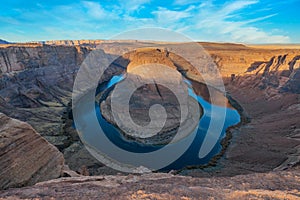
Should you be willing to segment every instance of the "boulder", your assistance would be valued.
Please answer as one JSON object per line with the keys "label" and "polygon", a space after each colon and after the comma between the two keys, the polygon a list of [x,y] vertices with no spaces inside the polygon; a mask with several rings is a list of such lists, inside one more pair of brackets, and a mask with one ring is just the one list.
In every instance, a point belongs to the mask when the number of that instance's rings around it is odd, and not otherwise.
{"label": "boulder", "polygon": [[0,112],[0,178],[0,189],[6,189],[12,187],[18,187],[32,185],[38,182],[54,179],[60,177],[63,171],[64,163],[63,155],[52,145],[44,139],[28,124],[8,117]]}

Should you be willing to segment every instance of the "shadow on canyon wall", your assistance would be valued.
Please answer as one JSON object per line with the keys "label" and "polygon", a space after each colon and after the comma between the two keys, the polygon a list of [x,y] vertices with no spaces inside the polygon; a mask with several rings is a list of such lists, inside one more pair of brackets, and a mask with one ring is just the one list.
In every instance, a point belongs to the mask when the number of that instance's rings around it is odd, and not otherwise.
{"label": "shadow on canyon wall", "polygon": [[[228,98],[233,98],[247,114],[252,119],[249,123],[231,130],[232,138],[230,146],[223,157],[218,161],[219,166],[209,169],[195,169],[178,172],[183,175],[202,176],[231,176],[239,174],[246,174],[256,172],[265,172],[275,170],[289,169],[299,164],[299,136],[300,100],[299,96],[300,90],[300,50],[295,49],[289,50],[265,50],[247,47],[243,45],[216,44],[204,43],[203,46],[211,56],[217,65],[223,77]],[[71,127],[72,119],[70,105],[73,85],[76,74],[82,62],[93,49],[88,45],[83,47],[77,46],[31,45],[15,45],[0,47],[0,112],[12,117],[28,123],[49,142],[57,147],[64,155],[65,161],[72,169],[81,173],[93,175],[100,174],[114,174],[118,173],[104,166],[92,157],[85,149],[79,140],[76,131]],[[131,54],[117,59],[101,81],[107,81],[112,75],[123,73],[132,60],[137,64],[144,62],[138,59],[138,54]],[[171,62],[183,75],[188,76],[196,73],[190,64],[170,53],[167,59],[162,56],[163,62]],[[195,82],[196,93],[207,94],[207,86]],[[106,46],[109,52],[111,45],[117,45],[109,42]],[[153,62],[151,58],[146,62]],[[111,56],[115,56],[111,51]]]}

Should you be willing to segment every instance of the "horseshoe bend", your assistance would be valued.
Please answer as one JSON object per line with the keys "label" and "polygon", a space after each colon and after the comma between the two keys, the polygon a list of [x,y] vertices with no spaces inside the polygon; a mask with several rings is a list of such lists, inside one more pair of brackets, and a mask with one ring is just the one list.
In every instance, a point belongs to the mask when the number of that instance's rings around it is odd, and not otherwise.
{"label": "horseshoe bend", "polygon": [[[1,149],[0,164],[0,198],[77,198],[84,192],[87,198],[103,197],[147,199],[175,199],[179,197],[194,198],[202,197],[231,198],[281,198],[294,199],[299,198],[300,126],[300,47],[296,45],[250,45],[227,43],[180,43],[145,41],[129,41],[84,40],[80,41],[55,41],[31,43],[9,43],[0,45],[0,145]],[[98,145],[96,126],[89,127],[95,117],[109,141],[120,148],[146,156],[169,145],[174,148],[170,156],[180,151],[176,146],[191,139],[190,147],[166,166],[151,169],[152,164],[157,166],[164,161],[160,157],[149,161],[149,166],[138,163],[133,172],[123,172],[115,169],[114,165],[122,166],[107,158],[101,162],[96,155],[103,156],[99,151],[104,145]],[[77,84],[80,95],[77,100],[71,99]],[[94,99],[90,102],[85,102],[90,91]],[[217,124],[223,122],[220,130],[211,124]],[[123,165],[133,166],[136,159]],[[107,65],[106,69],[102,72],[97,69]],[[77,78],[84,71],[85,79]],[[204,157],[199,158],[202,146],[202,150]],[[84,107],[88,103],[92,103],[92,107]],[[80,112],[75,109],[82,105]],[[120,156],[122,160],[126,160],[126,156]]]}

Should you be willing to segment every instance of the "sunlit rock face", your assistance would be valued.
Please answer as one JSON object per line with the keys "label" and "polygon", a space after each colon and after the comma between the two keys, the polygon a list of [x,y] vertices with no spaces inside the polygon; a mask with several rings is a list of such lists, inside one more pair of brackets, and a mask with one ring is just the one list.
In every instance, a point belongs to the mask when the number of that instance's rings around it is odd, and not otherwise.
{"label": "sunlit rock face", "polygon": [[[129,73],[133,72],[138,73],[138,72],[143,73],[143,71],[142,70],[134,71],[135,68],[139,68],[141,65],[150,64],[160,64],[173,69],[176,70],[176,67],[169,57],[169,53],[167,50],[161,49],[142,48],[134,51],[128,54],[125,54],[124,57],[131,61],[130,62],[127,68],[127,72]],[[153,75],[156,72],[152,72]],[[145,72],[144,75],[146,76]],[[151,71],[153,70],[148,70]]]}

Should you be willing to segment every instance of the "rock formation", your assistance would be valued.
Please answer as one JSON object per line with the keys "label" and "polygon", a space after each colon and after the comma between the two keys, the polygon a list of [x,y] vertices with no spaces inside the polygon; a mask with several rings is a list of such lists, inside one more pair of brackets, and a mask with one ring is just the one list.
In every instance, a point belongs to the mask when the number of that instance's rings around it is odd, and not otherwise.
{"label": "rock formation", "polygon": [[58,149],[49,143],[43,138],[29,125],[27,123],[12,119],[1,113],[0,114],[0,147],[1,151],[0,158],[0,189],[6,189],[10,187],[19,187],[28,185],[32,185],[38,182],[54,179],[59,177],[63,174],[64,160],[62,153],[57,150]]}
{"label": "rock formation", "polygon": [[41,43],[49,45],[58,45],[75,46],[80,46],[78,45],[85,46],[92,46],[96,47],[95,46],[100,44],[105,41],[103,40],[58,40],[60,41],[54,40],[56,41],[47,41],[41,42]]}
{"label": "rock formation", "polygon": [[[72,88],[76,72],[85,56],[90,51],[82,47],[68,47],[58,46],[54,47],[45,45],[43,46],[25,47],[21,46],[10,46],[0,49],[0,107],[2,112],[12,117],[29,123],[43,136],[49,141],[59,147],[63,145],[66,141],[67,137],[60,134],[63,124],[61,118],[67,106],[71,99]],[[58,136],[58,140],[53,136]]]}
{"label": "rock formation", "polygon": [[[10,190],[6,192],[0,192],[3,199],[8,196],[30,198],[46,196],[62,198],[64,194],[72,196],[65,188],[71,188],[74,195],[87,194],[85,188],[97,188],[90,193],[97,194],[128,195],[133,198],[154,197],[165,195],[172,190],[170,198],[179,195],[197,198],[203,192],[226,198],[242,198],[261,197],[280,198],[284,195],[288,198],[292,199],[299,194],[299,167],[298,169],[300,151],[299,130],[300,107],[299,92],[299,62],[300,50],[293,48],[286,49],[282,48],[270,49],[259,47],[250,47],[242,45],[201,43],[217,65],[224,80],[228,96],[235,100],[247,114],[250,120],[244,120],[241,126],[229,130],[232,140],[223,158],[218,161],[216,168],[194,169],[184,169],[175,173],[197,177],[223,176],[225,178],[216,178],[190,179],[176,176],[159,180],[152,174],[141,180],[131,176],[123,178],[130,180],[134,179],[138,182],[126,183],[111,180],[118,177],[102,177],[104,182],[92,178],[70,179],[44,183],[30,188]],[[116,174],[91,157],[80,142],[75,131],[72,127],[72,116],[70,105],[73,84],[76,73],[81,63],[97,42],[88,45],[78,46],[74,44],[66,45],[62,43],[58,46],[54,42],[50,45],[40,44],[15,44],[1,45],[0,52],[0,111],[11,117],[27,122],[46,139],[57,147],[63,152],[67,163],[74,170],[91,175],[112,173]],[[120,41],[103,43],[105,52],[114,54],[114,46],[126,46],[128,51],[149,45],[142,42],[123,43]],[[194,69],[185,61],[170,53],[169,57],[177,70],[190,76],[196,75]],[[132,56],[133,62],[121,58],[114,64],[120,67],[109,72],[107,78],[129,64],[130,68],[141,63]],[[12,187],[30,184],[43,180],[35,177],[28,182],[21,178],[10,182]],[[34,145],[43,151],[49,144],[43,139],[32,140],[27,138],[28,129],[22,138],[28,141],[41,141],[42,146]],[[6,124],[7,117],[1,117],[0,128],[8,128],[15,123]],[[164,44],[156,43],[152,46],[163,49]],[[55,188],[60,194],[50,194]],[[9,186],[8,182],[3,182],[4,188]],[[115,181],[120,185],[116,187],[110,187],[115,185]],[[209,67],[203,67],[206,71],[210,71]],[[22,149],[11,151],[18,153]],[[189,185],[189,180],[196,183]],[[172,188],[173,183],[179,184]],[[161,192],[153,191],[159,188]],[[284,168],[288,172],[281,172]],[[44,161],[50,158],[46,156]],[[105,183],[106,187],[100,185]],[[134,189],[130,190],[131,185]]]}
{"label": "rock formation", "polygon": [[[258,61],[251,64],[251,65],[244,74],[238,74],[244,77],[236,77],[235,84],[244,85],[250,85],[250,81],[253,87],[257,87],[267,92],[270,91],[269,96],[276,95],[273,90],[280,91],[286,91],[294,93],[299,93],[299,85],[297,81],[299,81],[299,77],[300,59],[300,55],[293,55],[286,54],[282,55],[274,56],[268,61]],[[242,83],[238,80],[241,79]],[[246,79],[248,81],[243,81]]]}
{"label": "rock formation", "polygon": [[[75,130],[70,128],[75,134],[72,135],[70,130],[66,135],[64,131],[65,122],[64,118],[68,115],[67,110],[68,105],[71,101],[72,89],[77,70],[85,57],[90,52],[89,48],[74,46],[69,47],[63,46],[35,45],[19,44],[17,45],[10,45],[0,48],[0,111],[11,117],[29,123],[36,130],[48,141],[62,151],[68,147],[74,147],[79,139]],[[74,170],[79,170],[84,166],[83,162],[77,162],[76,156],[76,152],[80,158],[80,151],[89,157],[93,164],[98,163],[93,157],[89,155],[82,145],[80,149],[67,158],[67,163],[72,165],[73,162],[82,163]],[[69,156],[68,152],[75,150],[72,148],[64,152]]]}
{"label": "rock formation", "polygon": [[300,183],[299,176],[299,172],[280,172],[276,173],[272,172],[264,174],[254,173],[250,175],[242,175],[234,177],[204,178],[196,178],[180,176],[176,176],[168,174],[147,174],[140,176],[100,176],[90,177],[66,178],[40,183],[32,187],[28,187],[19,189],[12,189],[1,193],[0,198],[17,199],[73,199],[132,199],[136,200],[147,199],[235,199],[284,199],[291,200],[298,199],[300,194],[299,191]]}
{"label": "rock formation", "polygon": [[[201,110],[197,102],[190,96],[187,100],[188,94],[188,90],[181,74],[176,69],[176,67],[170,59],[166,56],[166,52],[163,52],[159,49],[146,49],[132,52],[124,57],[130,61],[127,67],[127,73],[125,78],[121,83],[117,83],[113,90],[109,92],[108,97],[101,102],[101,111],[104,118],[111,123],[118,126],[124,133],[125,137],[148,144],[166,144],[170,142],[177,133],[178,139],[189,135],[197,125],[201,114]],[[156,104],[161,105],[166,109],[166,116],[160,112],[156,112],[155,118],[151,119],[147,114],[151,106]],[[134,126],[127,120],[122,120],[122,115],[127,114],[127,108],[123,105],[127,105],[127,100],[129,104],[128,114],[139,127]],[[118,111],[113,117],[111,108],[113,103]],[[134,91],[133,95],[128,100],[126,94],[130,94],[132,89]],[[116,89],[118,93],[113,97],[114,102],[112,102],[112,96]],[[179,134],[178,129],[180,124],[182,128]],[[116,124],[116,118],[119,119]],[[144,85],[145,82],[149,84]],[[166,120],[164,124],[161,123]]]}

